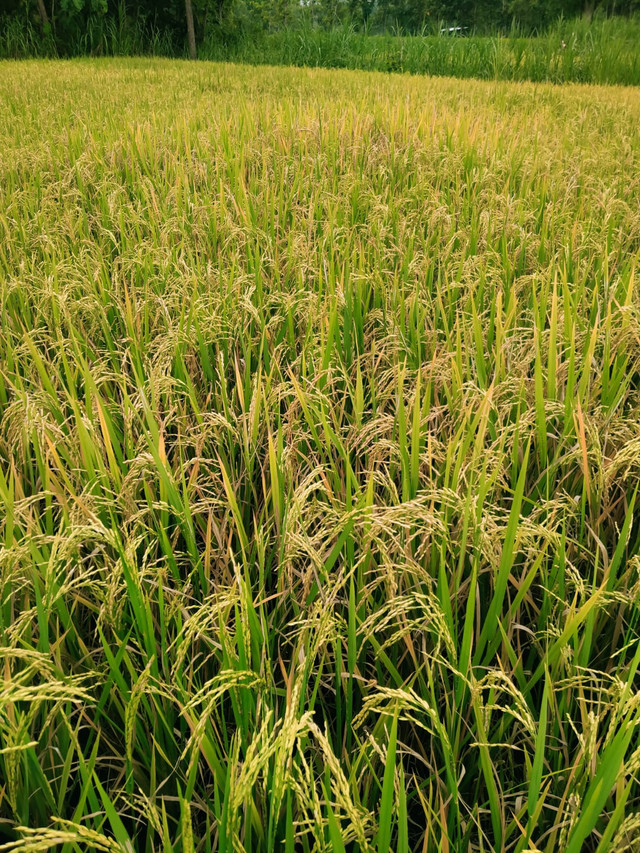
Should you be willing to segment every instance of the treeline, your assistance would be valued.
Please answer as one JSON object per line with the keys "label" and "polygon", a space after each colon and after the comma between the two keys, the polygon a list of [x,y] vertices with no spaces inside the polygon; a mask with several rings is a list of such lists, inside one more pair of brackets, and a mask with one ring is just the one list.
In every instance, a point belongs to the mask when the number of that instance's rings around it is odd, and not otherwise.
{"label": "treeline", "polygon": [[443,28],[460,27],[463,33],[499,33],[516,29],[522,33],[538,32],[562,18],[585,17],[588,21],[595,15],[629,15],[640,9],[640,0],[0,0],[0,47],[5,55],[53,54],[60,55],[115,53],[161,53],[170,55],[197,54],[199,46],[223,45],[232,48],[233,44],[261,34],[300,29],[330,30],[340,26],[371,33],[438,34]]}

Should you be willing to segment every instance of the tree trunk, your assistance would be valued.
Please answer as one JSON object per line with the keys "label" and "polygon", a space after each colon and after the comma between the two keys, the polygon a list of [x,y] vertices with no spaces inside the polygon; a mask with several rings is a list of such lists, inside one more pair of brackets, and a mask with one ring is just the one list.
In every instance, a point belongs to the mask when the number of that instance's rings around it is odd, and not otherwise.
{"label": "tree trunk", "polygon": [[590,24],[593,18],[596,4],[596,0],[586,0],[584,10],[584,17]]}
{"label": "tree trunk", "polygon": [[193,60],[197,59],[197,54],[192,4],[191,0],[185,0],[185,4],[187,27],[189,50],[190,58]]}
{"label": "tree trunk", "polygon": [[37,0],[37,4],[38,10],[41,20],[44,30],[49,26],[49,19],[44,2],[44,0]]}

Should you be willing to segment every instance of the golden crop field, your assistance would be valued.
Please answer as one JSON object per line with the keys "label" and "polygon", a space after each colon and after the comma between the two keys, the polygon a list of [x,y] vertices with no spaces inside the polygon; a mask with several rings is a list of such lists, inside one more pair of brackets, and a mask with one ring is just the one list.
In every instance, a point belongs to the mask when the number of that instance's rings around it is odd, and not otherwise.
{"label": "golden crop field", "polygon": [[640,90],[486,82],[148,60],[0,63],[0,851],[238,852],[587,851],[640,849],[640,533],[637,492],[640,481]]}

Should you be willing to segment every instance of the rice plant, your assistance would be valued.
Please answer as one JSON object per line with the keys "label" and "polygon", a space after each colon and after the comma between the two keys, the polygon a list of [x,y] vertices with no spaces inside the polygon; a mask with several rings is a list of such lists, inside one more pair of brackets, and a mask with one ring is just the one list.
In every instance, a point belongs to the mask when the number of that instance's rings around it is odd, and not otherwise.
{"label": "rice plant", "polygon": [[637,90],[467,81],[150,60],[41,61],[0,65],[0,851],[305,851],[514,851],[633,851],[640,845],[640,690],[639,600],[640,368],[640,94]]}

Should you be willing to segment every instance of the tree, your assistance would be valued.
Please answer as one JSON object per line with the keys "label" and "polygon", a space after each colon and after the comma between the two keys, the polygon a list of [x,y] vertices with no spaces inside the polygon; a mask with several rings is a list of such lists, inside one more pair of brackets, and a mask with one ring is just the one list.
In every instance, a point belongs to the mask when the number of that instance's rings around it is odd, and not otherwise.
{"label": "tree", "polygon": [[189,51],[190,57],[193,61],[197,59],[197,52],[195,36],[194,20],[193,15],[192,0],[185,0],[185,5]]}
{"label": "tree", "polygon": [[43,28],[46,31],[49,27],[49,19],[45,5],[43,0],[37,0],[37,5]]}

